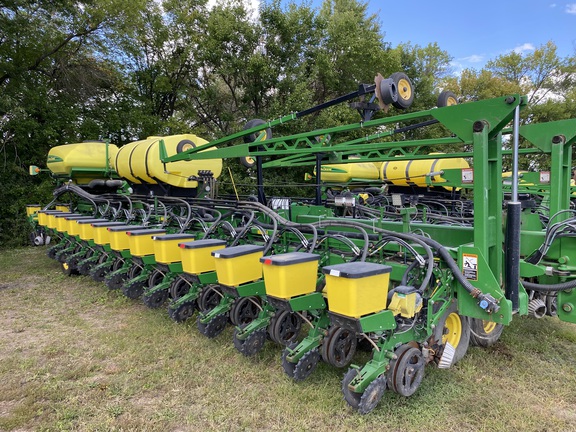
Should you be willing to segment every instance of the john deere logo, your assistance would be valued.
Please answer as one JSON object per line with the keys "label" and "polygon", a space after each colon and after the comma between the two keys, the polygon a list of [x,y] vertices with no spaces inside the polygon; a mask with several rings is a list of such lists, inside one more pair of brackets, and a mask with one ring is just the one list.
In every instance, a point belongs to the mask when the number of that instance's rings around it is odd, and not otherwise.
{"label": "john deere logo", "polygon": [[48,155],[47,162],[48,163],[64,162],[63,161],[63,159],[57,156],[53,155]]}

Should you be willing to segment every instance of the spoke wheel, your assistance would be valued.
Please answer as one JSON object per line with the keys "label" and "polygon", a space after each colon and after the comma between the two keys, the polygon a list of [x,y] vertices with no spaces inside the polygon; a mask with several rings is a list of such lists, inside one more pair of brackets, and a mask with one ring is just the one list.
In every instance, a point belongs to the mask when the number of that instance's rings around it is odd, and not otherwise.
{"label": "spoke wheel", "polygon": [[129,281],[122,286],[122,291],[125,296],[131,299],[137,299],[143,294],[144,290],[144,282],[140,281]]}
{"label": "spoke wheel", "polygon": [[110,270],[110,265],[96,265],[92,270],[90,274],[92,277],[96,282],[103,282],[106,276]]}
{"label": "spoke wheel", "polygon": [[318,365],[320,358],[320,354],[316,348],[304,354],[296,364],[294,369],[294,373],[293,377],[295,381],[302,381],[309,377]]}
{"label": "spoke wheel", "polygon": [[468,321],[470,329],[470,343],[475,346],[486,347],[484,348],[491,346],[498,341],[504,329],[503,325],[492,322],[474,318],[468,318]]}
{"label": "spoke wheel", "polygon": [[546,314],[553,317],[557,317],[557,295],[555,294],[547,294],[545,300],[546,308],[547,310]]}
{"label": "spoke wheel", "polygon": [[198,329],[200,333],[209,338],[214,338],[220,334],[225,329],[228,319],[225,314],[220,314],[215,316],[212,320],[205,324],[201,323],[200,319],[197,320]]}
{"label": "spoke wheel", "polygon": [[164,274],[158,270],[156,268],[150,275],[148,279],[148,288],[152,288],[162,282],[164,278]]}
{"label": "spoke wheel", "polygon": [[58,244],[51,247],[47,250],[47,256],[51,259],[56,259],[56,254],[61,250],[63,246],[59,244]]}
{"label": "spoke wheel", "polygon": [[359,406],[362,395],[362,393],[358,393],[353,391],[349,388],[349,384],[355,379],[358,374],[358,370],[354,368],[350,368],[346,373],[342,381],[342,385],[341,387],[344,398],[348,405],[357,410]]}
{"label": "spoke wheel", "polygon": [[221,295],[219,290],[216,285],[207,285],[202,291],[198,299],[198,308],[201,312],[206,313],[211,310],[220,303]]}
{"label": "spoke wheel", "polygon": [[341,327],[333,326],[329,329],[328,333],[323,342],[322,349],[322,357],[325,362],[337,368],[342,368],[349,365],[353,357],[356,352],[357,342],[356,334],[349,330]]}
{"label": "spoke wheel", "polygon": [[196,302],[192,301],[186,302],[179,305],[174,309],[170,308],[168,309],[170,318],[176,322],[183,322],[192,317],[195,311],[196,307]]}
{"label": "spoke wheel", "polygon": [[171,284],[169,290],[170,298],[176,300],[182,297],[188,293],[190,289],[190,282],[185,279],[181,277],[177,277]]}
{"label": "spoke wheel", "polygon": [[251,322],[257,317],[260,311],[259,305],[260,301],[257,297],[240,297],[235,300],[232,306],[229,316],[231,321],[233,325],[238,326],[249,324]]}
{"label": "spoke wheel", "polygon": [[302,320],[298,314],[285,310],[275,314],[271,321],[269,328],[270,330],[270,336],[273,341],[279,344],[287,346],[293,342],[295,342],[300,332],[302,324]]}
{"label": "spoke wheel", "polygon": [[401,395],[407,397],[415,393],[421,383],[424,376],[424,370],[426,362],[420,350],[412,346],[405,344],[398,348],[394,353],[398,357],[390,362],[390,368],[388,372],[388,384],[391,389]]}
{"label": "spoke wheel", "polygon": [[152,293],[148,295],[143,295],[143,301],[145,305],[149,308],[154,309],[158,308],[164,304],[168,298],[168,290],[164,289],[165,290],[159,290]]}
{"label": "spoke wheel", "polygon": [[386,388],[386,378],[383,374],[379,377],[371,382],[362,394],[359,402],[358,409],[359,413],[363,414],[367,414],[373,410],[378,404],[382,398],[383,395]]}
{"label": "spoke wheel", "polygon": [[234,345],[237,350],[245,356],[249,357],[254,355],[261,351],[264,345],[266,338],[266,333],[265,329],[259,329],[249,334],[247,338],[243,340],[238,339],[237,336],[240,331],[236,328],[234,331]]}

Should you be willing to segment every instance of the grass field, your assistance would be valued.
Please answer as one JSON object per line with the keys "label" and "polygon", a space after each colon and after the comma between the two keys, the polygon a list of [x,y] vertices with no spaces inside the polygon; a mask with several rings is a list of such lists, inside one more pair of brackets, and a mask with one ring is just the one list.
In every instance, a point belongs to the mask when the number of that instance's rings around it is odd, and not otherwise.
{"label": "grass field", "polygon": [[165,310],[149,310],[140,302],[131,301],[86,277],[64,277],[56,263],[45,256],[43,247],[0,252],[0,430],[37,431],[67,430],[96,431],[126,430],[161,431],[253,430],[458,431],[576,431],[576,326],[548,318],[540,319],[516,318],[497,344],[488,349],[471,347],[463,360],[450,370],[441,370],[428,366],[423,383],[414,397],[405,398],[388,391],[377,408],[370,415],[362,416],[352,411],[343,400],[339,384],[344,372],[322,364],[306,382],[294,383],[285,376],[280,363],[281,349],[268,342],[262,352],[252,359],[243,358],[233,347],[231,327],[214,340],[208,340],[197,331],[195,323],[177,324],[169,319]]}

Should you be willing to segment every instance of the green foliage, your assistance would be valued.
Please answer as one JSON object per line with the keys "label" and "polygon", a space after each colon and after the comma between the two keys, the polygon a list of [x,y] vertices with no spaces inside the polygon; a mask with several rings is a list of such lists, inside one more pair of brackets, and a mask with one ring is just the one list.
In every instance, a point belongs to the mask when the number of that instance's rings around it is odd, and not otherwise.
{"label": "green foliage", "polygon": [[[528,54],[507,53],[489,62],[484,70],[465,70],[458,78],[450,75],[451,56],[434,42],[424,47],[407,43],[392,48],[385,38],[385,25],[368,13],[367,2],[360,0],[324,0],[318,9],[309,4],[271,0],[261,3],[259,11],[250,11],[243,0],[222,0],[212,7],[207,0],[117,0],[87,1],[69,0],[24,2],[17,0],[0,5],[0,178],[5,189],[0,199],[0,244],[18,244],[26,240],[12,228],[25,226],[23,205],[32,201],[48,202],[49,190],[40,179],[27,177],[28,164],[42,165],[51,146],[91,139],[107,139],[118,145],[150,136],[192,132],[209,140],[240,131],[251,118],[272,119],[320,104],[357,89],[360,83],[372,83],[377,72],[388,78],[393,72],[404,71],[412,80],[415,97],[410,112],[434,107],[439,90],[447,88],[458,94],[462,102],[515,93],[528,94],[532,104],[522,117],[527,122],[548,121],[572,117],[576,107],[575,73],[576,57],[559,58],[552,42]],[[342,104],[276,127],[273,135],[282,136],[360,121],[358,113]],[[303,174],[310,169],[276,169],[266,177],[271,184],[295,186],[290,189],[270,186],[267,194],[311,195],[312,189],[303,183]],[[255,173],[232,160],[226,161],[220,191],[233,193],[228,166],[243,196],[255,193]],[[447,134],[440,125],[405,132],[400,139],[433,138]],[[531,159],[530,167],[546,166],[546,160]],[[364,133],[360,130],[339,139],[354,139]],[[394,109],[374,115],[387,116],[397,113]]]}

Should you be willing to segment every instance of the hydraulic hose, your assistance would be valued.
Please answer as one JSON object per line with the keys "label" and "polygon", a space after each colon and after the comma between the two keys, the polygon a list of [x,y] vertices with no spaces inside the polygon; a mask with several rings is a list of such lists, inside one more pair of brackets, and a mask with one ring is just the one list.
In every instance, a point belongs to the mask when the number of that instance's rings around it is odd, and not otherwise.
{"label": "hydraulic hose", "polygon": [[542,284],[534,283],[526,281],[521,281],[524,288],[531,290],[545,292],[557,292],[566,290],[570,290],[576,288],[576,279],[562,283],[556,284]]}

